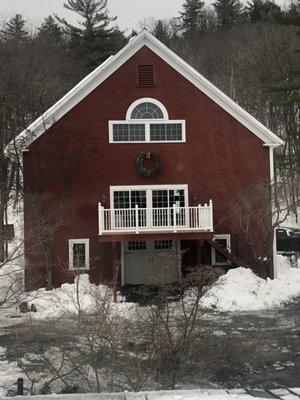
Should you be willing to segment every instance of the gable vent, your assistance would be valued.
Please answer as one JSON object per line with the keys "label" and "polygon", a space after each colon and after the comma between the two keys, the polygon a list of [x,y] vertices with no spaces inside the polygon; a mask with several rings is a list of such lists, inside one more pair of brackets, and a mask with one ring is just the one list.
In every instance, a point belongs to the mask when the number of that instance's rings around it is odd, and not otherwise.
{"label": "gable vent", "polygon": [[142,87],[146,87],[153,86],[154,84],[154,70],[153,65],[139,65],[138,68],[138,86]]}

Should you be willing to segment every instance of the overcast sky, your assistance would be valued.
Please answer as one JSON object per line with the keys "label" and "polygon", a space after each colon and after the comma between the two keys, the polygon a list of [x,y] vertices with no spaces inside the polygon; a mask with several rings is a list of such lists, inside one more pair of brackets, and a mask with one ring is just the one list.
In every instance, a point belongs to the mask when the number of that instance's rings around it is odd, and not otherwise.
{"label": "overcast sky", "polygon": [[[117,16],[119,25],[122,29],[129,28],[136,28],[139,22],[145,18],[151,16],[159,18],[167,18],[178,15],[178,12],[181,8],[185,0],[108,0],[108,7],[112,15]],[[63,8],[63,4],[66,0],[0,0],[0,11],[1,19],[11,15],[13,13],[21,13],[29,20],[35,24],[39,23],[41,19],[50,14],[57,13],[73,20],[73,13]]]}

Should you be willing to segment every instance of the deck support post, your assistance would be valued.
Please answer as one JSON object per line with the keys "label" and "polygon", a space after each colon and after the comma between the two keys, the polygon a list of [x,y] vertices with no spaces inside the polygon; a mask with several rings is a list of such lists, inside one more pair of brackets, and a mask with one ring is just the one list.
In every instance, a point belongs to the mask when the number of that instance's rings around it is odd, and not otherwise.
{"label": "deck support post", "polygon": [[200,267],[202,264],[202,255],[203,245],[203,241],[201,240],[197,240],[197,257],[196,255],[197,262],[197,267]]}

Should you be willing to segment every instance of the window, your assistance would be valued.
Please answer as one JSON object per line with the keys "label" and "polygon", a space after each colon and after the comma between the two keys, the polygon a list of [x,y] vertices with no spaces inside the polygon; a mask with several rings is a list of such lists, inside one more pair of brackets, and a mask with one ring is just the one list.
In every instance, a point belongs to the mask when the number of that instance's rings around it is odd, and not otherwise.
{"label": "window", "polygon": [[163,113],[159,107],[156,104],[148,102],[146,102],[138,105],[134,108],[131,114],[131,119],[163,119]]}
{"label": "window", "polygon": [[182,124],[175,124],[169,123],[171,124],[150,124],[150,141],[181,141],[182,139]]}
{"label": "window", "polygon": [[173,245],[173,241],[171,240],[159,240],[161,241],[156,240],[154,243],[154,248],[159,250],[163,250],[172,249]]}
{"label": "window", "polygon": [[146,250],[146,241],[131,241],[129,242],[128,243],[128,249],[129,251],[138,250]]}
{"label": "window", "polygon": [[139,65],[138,68],[138,86],[143,87],[150,87],[154,85],[154,69],[153,65]]}
{"label": "window", "polygon": [[135,124],[131,125],[125,124],[116,124],[114,125],[113,126],[113,140],[114,142],[118,142],[145,141],[145,125],[141,124]]}
{"label": "window", "polygon": [[[230,262],[224,255],[219,253],[216,249],[212,248],[211,247],[211,252],[212,264],[215,265],[226,265],[230,264]],[[230,235],[231,234],[218,234],[214,235],[214,240],[224,247],[228,252],[231,252]]]}
{"label": "window", "polygon": [[144,98],[138,100],[131,104],[126,113],[126,120],[120,121],[109,121],[109,137],[110,143],[151,142],[185,142],[185,120],[170,120],[166,108],[157,100],[149,98]]}
{"label": "window", "polygon": [[88,269],[89,267],[89,239],[70,239],[69,242],[69,268],[75,270],[81,270]]}

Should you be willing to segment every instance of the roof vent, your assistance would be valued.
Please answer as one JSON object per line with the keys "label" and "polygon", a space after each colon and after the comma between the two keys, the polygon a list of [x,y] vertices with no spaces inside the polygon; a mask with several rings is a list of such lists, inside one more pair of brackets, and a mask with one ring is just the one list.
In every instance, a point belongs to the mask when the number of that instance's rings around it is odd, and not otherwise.
{"label": "roof vent", "polygon": [[141,87],[150,87],[154,85],[154,70],[153,65],[139,65],[138,68],[138,86]]}

